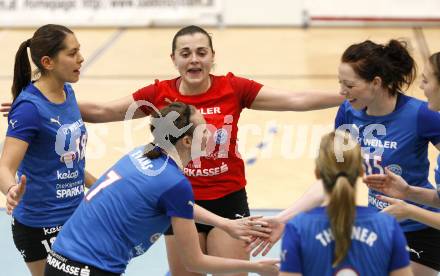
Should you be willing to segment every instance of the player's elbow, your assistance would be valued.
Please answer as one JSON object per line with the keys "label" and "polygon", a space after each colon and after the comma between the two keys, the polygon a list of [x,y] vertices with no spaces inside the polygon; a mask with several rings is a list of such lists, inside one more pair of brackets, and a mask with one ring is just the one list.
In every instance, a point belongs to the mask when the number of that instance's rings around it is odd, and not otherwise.
{"label": "player's elbow", "polygon": [[195,256],[186,256],[188,255],[181,256],[182,260],[184,266],[187,271],[197,273],[201,273],[206,272],[206,269],[204,263],[205,263],[203,259],[204,259],[204,255],[202,254]]}

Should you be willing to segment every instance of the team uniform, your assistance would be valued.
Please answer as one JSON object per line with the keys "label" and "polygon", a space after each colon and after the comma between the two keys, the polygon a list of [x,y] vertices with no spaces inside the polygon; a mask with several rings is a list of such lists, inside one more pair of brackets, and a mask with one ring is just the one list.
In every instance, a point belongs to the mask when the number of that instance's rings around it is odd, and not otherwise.
{"label": "team uniform", "polygon": [[19,95],[13,103],[8,119],[9,124],[6,136],[22,140],[29,145],[17,172],[19,180],[22,174],[28,178],[25,192],[20,202],[13,212],[12,231],[15,245],[27,262],[45,259],[52,243],[62,226],[80,203],[84,195],[84,176],[85,160],[84,156],[87,139],[87,132],[81,117],[72,86],[64,84],[66,99],[64,103],[56,104],[49,101],[31,82]]}
{"label": "team uniform", "polygon": [[[211,87],[205,93],[191,96],[181,95],[178,89],[179,78],[162,81],[156,80],[154,84],[144,87],[133,94],[134,99],[146,114],[150,114],[151,105],[159,109],[167,105],[171,102],[178,101],[195,106],[204,116],[212,135],[208,144],[208,155],[189,163],[184,172],[191,182],[197,204],[216,214],[227,218],[234,219],[245,216],[249,216],[249,210],[245,188],[246,183],[244,163],[238,152],[237,143],[238,122],[241,111],[245,108],[249,108],[263,85],[244,78],[237,77],[230,73],[225,76],[217,76],[211,75]],[[213,227],[197,224],[198,232],[209,232]],[[172,234],[171,228],[166,234]]]}
{"label": "team uniform", "polygon": [[[384,116],[369,116],[365,110],[354,110],[347,100],[339,108],[335,122],[335,127],[352,131],[361,146],[364,159],[364,168],[367,175],[374,174],[383,174],[385,167],[405,179],[411,185],[425,188],[434,189],[428,180],[429,164],[427,151],[429,142],[435,145],[440,142],[440,113],[429,110],[426,102],[398,93],[396,108],[392,113]],[[435,241],[440,240],[440,231],[430,228],[413,220],[406,220],[400,223],[411,249],[411,260],[428,266],[440,271],[440,256],[438,252],[440,248],[440,243]],[[378,192],[369,189],[369,196],[368,201],[370,206],[380,210],[388,206],[388,204],[377,199]],[[440,210],[423,205],[415,204],[422,208],[436,212]]]}
{"label": "team uniform", "polygon": [[84,200],[64,226],[53,246],[53,252],[48,256],[46,268],[46,275],[89,275],[84,273],[90,272],[90,276],[103,275],[119,275],[124,272],[130,259],[146,252],[150,247],[170,225],[172,217],[179,217],[187,219],[193,219],[193,213],[194,199],[190,183],[186,178],[173,160],[165,155],[151,160],[143,156],[144,146],[135,149],[121,159],[102,176],[91,188]]}
{"label": "team uniform", "polygon": [[280,272],[299,273],[306,276],[311,275],[336,276],[341,275],[370,275],[381,276],[389,275],[391,271],[403,268],[409,265],[409,256],[404,235],[396,220],[387,214],[377,212],[373,209],[368,207],[356,207],[356,215],[351,237],[352,241],[347,256],[338,266],[332,267],[335,243],[331,231],[328,215],[325,207],[319,207],[300,214],[291,220],[286,226],[282,242],[281,263]]}

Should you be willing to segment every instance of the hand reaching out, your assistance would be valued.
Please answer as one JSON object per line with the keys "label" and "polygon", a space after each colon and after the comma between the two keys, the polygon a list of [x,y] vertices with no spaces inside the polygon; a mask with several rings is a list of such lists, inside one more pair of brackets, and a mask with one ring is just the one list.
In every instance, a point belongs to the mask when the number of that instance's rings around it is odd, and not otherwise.
{"label": "hand reaching out", "polygon": [[285,224],[279,221],[278,217],[264,217],[260,219],[268,224],[265,226],[271,229],[270,234],[268,238],[258,237],[253,237],[252,240],[246,248],[246,252],[252,252],[253,258],[261,253],[263,257],[268,253],[275,243],[280,239],[282,235],[284,230]]}
{"label": "hand reaching out", "polygon": [[405,199],[407,196],[408,191],[410,187],[406,181],[400,176],[395,174],[389,170],[385,168],[385,174],[376,174],[365,176],[363,180],[366,184],[368,188],[372,189],[394,198]]}

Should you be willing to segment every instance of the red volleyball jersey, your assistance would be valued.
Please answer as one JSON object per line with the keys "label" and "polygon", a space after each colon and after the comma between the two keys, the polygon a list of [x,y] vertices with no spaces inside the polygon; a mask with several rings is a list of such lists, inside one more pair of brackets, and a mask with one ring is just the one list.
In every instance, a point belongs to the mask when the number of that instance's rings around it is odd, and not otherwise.
{"label": "red volleyball jersey", "polygon": [[[244,163],[239,154],[237,143],[238,122],[242,108],[249,108],[263,85],[254,81],[234,76],[231,72],[225,76],[217,76],[211,75],[211,87],[205,93],[193,96],[181,95],[176,85],[179,78],[162,81],[156,80],[154,84],[142,88],[133,94],[134,101],[144,100],[149,102],[159,109],[174,101],[180,101],[195,106],[204,116],[211,134],[208,144],[208,155],[199,159],[199,161],[191,161],[183,171],[191,182],[196,200],[210,200],[219,198],[243,188],[246,184]],[[140,107],[144,113],[149,114],[148,106],[144,105]]]}

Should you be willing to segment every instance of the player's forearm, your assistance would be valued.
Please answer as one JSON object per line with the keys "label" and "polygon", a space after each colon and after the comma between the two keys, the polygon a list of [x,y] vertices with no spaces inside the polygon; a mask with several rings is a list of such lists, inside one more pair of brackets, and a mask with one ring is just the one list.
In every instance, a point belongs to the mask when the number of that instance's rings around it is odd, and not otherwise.
{"label": "player's forearm", "polygon": [[301,198],[296,201],[293,205],[276,215],[279,221],[285,223],[299,213],[309,210],[322,204],[324,200],[324,192],[323,187],[321,181],[316,181],[301,197]]}
{"label": "player's forearm", "polygon": [[406,199],[420,204],[428,205],[434,207],[440,207],[440,200],[436,190],[413,186],[410,186],[407,192],[407,196]]}
{"label": "player's forearm", "polygon": [[1,192],[5,195],[9,192],[8,191],[13,185],[17,184],[14,177],[15,173],[16,172],[13,172],[8,168],[4,166],[0,166],[0,188]]}
{"label": "player's forearm", "polygon": [[120,121],[124,120],[125,116],[125,112],[121,112],[115,109],[110,108],[106,104],[102,103],[101,104],[86,102],[82,102],[78,104],[81,114],[83,121],[93,123],[103,123],[107,122]]}
{"label": "player's forearm", "polygon": [[407,205],[408,211],[408,218],[419,222],[437,229],[440,229],[440,213],[433,212],[416,206],[414,205],[409,204]]}
{"label": "player's forearm", "polygon": [[226,223],[227,219],[226,219],[215,214],[203,208],[196,204],[194,204],[194,220],[198,223],[205,224],[217,227],[224,230]]}
{"label": "player's forearm", "polygon": [[341,96],[335,93],[324,93],[320,92],[314,93],[308,93],[304,92],[300,94],[304,97],[302,102],[304,103],[303,107],[305,111],[309,110],[313,110],[329,108],[338,106],[343,103],[344,98]]}
{"label": "player's forearm", "polygon": [[84,183],[87,188],[89,188],[96,182],[97,178],[91,174],[86,170],[85,172]]}

